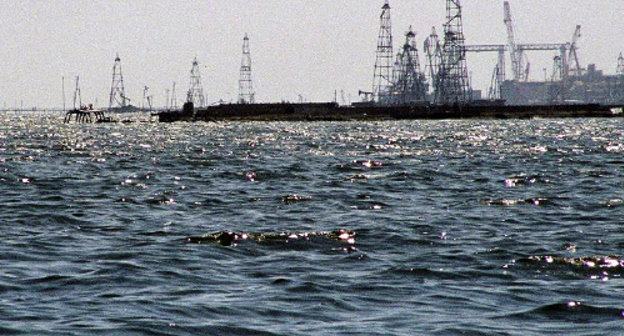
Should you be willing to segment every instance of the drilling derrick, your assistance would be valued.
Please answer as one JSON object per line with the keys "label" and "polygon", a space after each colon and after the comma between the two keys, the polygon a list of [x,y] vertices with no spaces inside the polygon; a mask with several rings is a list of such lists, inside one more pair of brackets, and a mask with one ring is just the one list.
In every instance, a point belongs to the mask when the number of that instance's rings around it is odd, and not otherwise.
{"label": "drilling derrick", "polygon": [[176,88],[176,82],[173,82],[171,94],[171,98],[169,106],[173,109],[177,109],[177,105]]}
{"label": "drilling derrick", "polygon": [[612,101],[617,102],[624,103],[624,57],[622,53],[620,53],[617,61],[616,76],[614,92],[612,95]]}
{"label": "drilling derrick", "polygon": [[192,64],[192,68],[190,74],[190,82],[189,89],[187,93],[187,102],[192,102],[194,107],[196,108],[205,106],[205,97],[203,91],[203,87],[201,81],[201,77],[198,62],[196,57]]}
{"label": "drilling derrick", "polygon": [[491,100],[501,99],[501,86],[503,81],[500,79],[502,78],[501,73],[501,68],[499,64],[497,64],[494,69],[493,71],[491,80],[490,85],[488,91],[488,99]]}
{"label": "drilling derrick", "polygon": [[396,83],[393,85],[391,90],[391,94],[395,94],[397,93],[393,91],[396,89],[396,84],[402,75],[401,73],[403,69],[402,68],[401,60],[402,58],[402,52],[400,52],[396,54],[396,59],[394,63],[393,70],[392,79],[392,83]]}
{"label": "drilling derrick", "polygon": [[378,103],[387,103],[389,96],[389,92],[393,83],[391,78],[393,69],[393,49],[392,32],[390,10],[390,6],[387,0],[382,8],[382,13],[380,17],[380,29],[378,38],[374,76],[373,89],[373,99]]}
{"label": "drilling derrick", "polygon": [[435,91],[435,102],[439,104],[455,104],[462,105],[468,103],[472,100],[469,84],[466,56],[465,40],[463,32],[462,13],[460,0],[446,0],[446,7],[447,11],[446,20],[444,27],[444,42],[442,48],[442,61],[438,69]]}
{"label": "drilling derrick", "polygon": [[113,68],[112,82],[111,87],[109,105],[109,109],[116,108],[123,108],[127,106],[127,103],[130,99],[126,97],[125,92],[123,77],[121,66],[121,61],[119,55],[117,54]]}
{"label": "drilling derrick", "polygon": [[142,110],[147,110],[151,111],[153,106],[153,96],[149,94],[149,88],[148,86],[144,86],[143,95]]}
{"label": "drilling derrick", "polygon": [[255,94],[253,90],[251,59],[249,44],[249,39],[246,33],[243,40],[242,54],[242,58],[240,71],[239,88],[239,96],[238,100],[239,104],[245,104],[254,103],[254,98]]}
{"label": "drilling derrick", "polygon": [[564,98],[564,88],[565,68],[562,56],[555,56],[553,60],[553,72],[551,76],[550,84],[548,89],[549,91],[549,97],[550,103],[559,103],[563,102]]}
{"label": "drilling derrick", "polygon": [[435,27],[433,27],[431,33],[428,38],[424,42],[424,52],[425,52],[427,61],[425,65],[425,74],[429,83],[433,84],[437,82],[436,75],[437,70],[441,63],[442,55],[441,47],[439,39]]}
{"label": "drilling derrick", "polygon": [[424,75],[421,71],[418,50],[415,39],[415,34],[410,26],[410,30],[406,34],[406,40],[402,50],[398,56],[397,63],[398,69],[396,72],[395,83],[392,91],[395,102],[401,105],[406,105],[418,102],[423,102],[426,98],[426,80]]}
{"label": "drilling derrick", "polygon": [[79,76],[76,76],[75,81],[75,89],[73,99],[73,106],[74,110],[78,109],[82,109],[83,107],[81,96],[81,91],[79,83]]}

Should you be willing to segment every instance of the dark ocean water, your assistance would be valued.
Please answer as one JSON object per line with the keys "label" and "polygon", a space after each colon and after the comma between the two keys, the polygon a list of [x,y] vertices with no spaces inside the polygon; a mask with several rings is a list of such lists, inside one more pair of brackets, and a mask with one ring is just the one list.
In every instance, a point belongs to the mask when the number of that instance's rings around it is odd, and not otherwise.
{"label": "dark ocean water", "polygon": [[61,116],[46,114],[4,114],[0,128],[0,335],[595,335],[624,335],[624,120],[427,121],[320,123],[233,123],[161,124],[150,122],[104,125],[63,125]]}

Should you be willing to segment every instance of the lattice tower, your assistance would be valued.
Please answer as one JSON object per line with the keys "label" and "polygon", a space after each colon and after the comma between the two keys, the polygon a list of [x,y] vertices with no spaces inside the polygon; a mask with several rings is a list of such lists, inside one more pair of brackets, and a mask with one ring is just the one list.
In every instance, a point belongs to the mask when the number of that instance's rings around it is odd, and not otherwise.
{"label": "lattice tower", "polygon": [[240,70],[239,89],[239,94],[238,103],[243,104],[254,103],[255,99],[255,94],[253,89],[252,74],[252,65],[248,35],[246,33],[243,40],[242,55],[241,66]]}
{"label": "lattice tower", "polygon": [[121,61],[119,55],[117,54],[114,64],[113,69],[112,81],[110,95],[109,105],[109,109],[114,108],[122,108],[128,105],[129,98],[126,97],[123,77],[121,65]]}
{"label": "lattice tower", "polygon": [[195,108],[201,107],[205,107],[205,98],[202,84],[200,71],[198,62],[196,57],[194,58],[190,75],[190,82],[189,89],[187,95],[187,102],[192,102]]}
{"label": "lattice tower", "polygon": [[617,69],[616,71],[617,75],[624,76],[624,57],[622,53],[620,53],[618,58]]}
{"label": "lattice tower", "polygon": [[446,21],[444,25],[444,42],[442,48],[442,62],[438,69],[435,93],[435,102],[441,104],[455,104],[462,105],[471,102],[471,96],[466,59],[465,39],[463,34],[462,11],[460,0],[446,0]]}
{"label": "lattice tower", "polygon": [[376,59],[374,71],[373,94],[373,99],[379,103],[383,103],[387,98],[390,89],[392,85],[393,57],[394,59],[393,48],[393,44],[391,18],[390,12],[391,8],[388,1],[386,0],[382,8],[382,13],[380,17],[380,26],[376,54]]}

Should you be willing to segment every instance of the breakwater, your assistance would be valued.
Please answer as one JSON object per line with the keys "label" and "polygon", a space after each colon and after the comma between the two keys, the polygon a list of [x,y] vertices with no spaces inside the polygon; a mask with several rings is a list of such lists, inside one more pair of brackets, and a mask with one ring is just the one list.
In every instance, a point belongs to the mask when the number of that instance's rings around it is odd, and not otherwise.
{"label": "breakwater", "polygon": [[450,106],[438,105],[394,106],[380,106],[363,104],[348,106],[340,106],[335,103],[271,103],[267,104],[225,104],[199,109],[193,112],[193,108],[187,105],[182,111],[168,111],[159,113],[159,122],[191,121],[339,121],[396,120],[421,119],[429,120],[456,119],[520,119],[543,118],[577,118],[598,117],[602,118],[621,117],[621,106],[618,114],[618,107],[595,104],[567,105],[513,106],[489,105]]}

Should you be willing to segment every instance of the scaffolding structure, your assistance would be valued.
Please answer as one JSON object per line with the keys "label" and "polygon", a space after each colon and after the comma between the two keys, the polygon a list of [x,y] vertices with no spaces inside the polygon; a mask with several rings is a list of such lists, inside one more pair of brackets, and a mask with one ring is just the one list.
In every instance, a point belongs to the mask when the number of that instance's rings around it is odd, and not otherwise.
{"label": "scaffolding structure", "polygon": [[130,99],[126,97],[123,77],[121,65],[121,61],[118,53],[114,63],[113,70],[112,81],[110,93],[109,105],[109,109],[118,108],[123,108],[127,106]]}
{"label": "scaffolding structure", "polygon": [[436,75],[435,90],[435,97],[434,102],[438,104],[451,105],[464,105],[472,101],[466,58],[465,40],[463,31],[462,12],[462,8],[459,0],[446,0],[446,21],[444,25],[444,40],[442,48],[442,59]]}
{"label": "scaffolding structure", "polygon": [[190,72],[190,82],[189,89],[187,93],[187,102],[191,102],[195,108],[200,108],[205,107],[205,98],[202,84],[200,71],[199,68],[199,64],[196,57],[195,57],[192,64],[192,68]]}
{"label": "scaffolding structure", "polygon": [[242,55],[241,65],[240,72],[239,87],[239,91],[238,104],[253,104],[255,101],[255,94],[253,89],[252,74],[252,64],[249,43],[249,39],[246,33],[243,40]]}
{"label": "scaffolding structure", "polygon": [[382,13],[380,17],[380,27],[377,45],[372,96],[373,100],[381,104],[389,103],[388,102],[390,90],[392,85],[393,63],[394,54],[393,53],[393,47],[392,28],[390,11],[391,9],[388,0],[386,0],[382,8]]}

